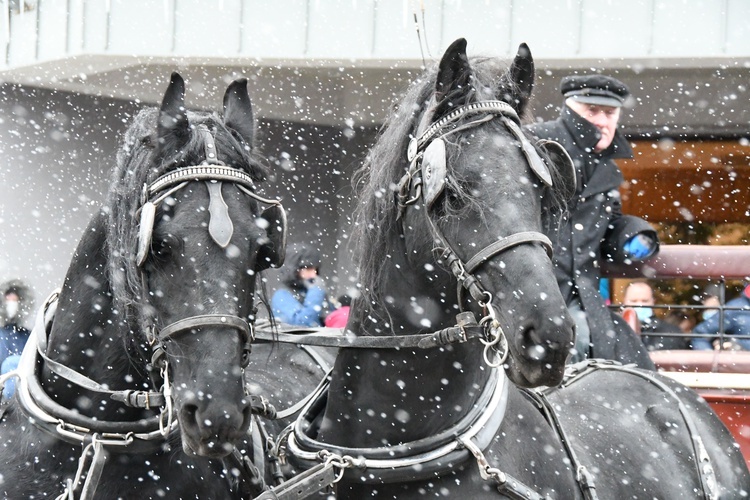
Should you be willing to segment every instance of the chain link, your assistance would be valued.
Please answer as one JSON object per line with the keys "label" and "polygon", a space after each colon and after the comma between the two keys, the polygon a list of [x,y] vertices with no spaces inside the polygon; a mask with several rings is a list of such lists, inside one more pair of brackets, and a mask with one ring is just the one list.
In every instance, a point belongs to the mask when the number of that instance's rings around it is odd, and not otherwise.
{"label": "chain link", "polygon": [[[492,294],[486,290],[485,293],[488,298],[486,302],[480,301],[479,305],[487,311],[487,315],[482,318],[478,323],[486,328],[484,328],[487,339],[479,339],[484,346],[483,353],[484,363],[493,368],[499,367],[505,363],[509,354],[509,350],[506,336],[497,318],[495,310],[492,304]],[[495,360],[492,360],[493,356]]]}
{"label": "chain link", "polygon": [[[165,404],[162,408],[159,417],[159,429],[161,434],[166,437],[172,429],[174,413],[173,409],[172,386],[169,380],[168,360],[165,358],[164,363],[161,369],[161,375],[164,382],[162,386],[162,391],[164,398]],[[165,416],[166,418],[166,426],[165,423]]]}
{"label": "chain link", "polygon": [[360,461],[348,455],[338,455],[326,450],[321,450],[318,454],[320,458],[326,466],[332,466],[338,470],[337,475],[332,482],[332,484],[338,483],[342,479],[346,469],[361,466]]}

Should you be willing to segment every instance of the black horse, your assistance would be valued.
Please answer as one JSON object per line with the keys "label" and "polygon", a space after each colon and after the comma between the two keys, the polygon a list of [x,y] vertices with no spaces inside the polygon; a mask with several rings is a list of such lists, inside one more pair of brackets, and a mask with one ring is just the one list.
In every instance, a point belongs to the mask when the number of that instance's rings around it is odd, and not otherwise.
{"label": "black horse", "polygon": [[124,136],[106,205],[93,217],[75,252],[60,293],[48,299],[21,360],[16,396],[10,403],[0,425],[1,495],[5,498],[79,497],[84,498],[229,498],[234,496],[243,457],[230,461],[247,438],[253,407],[244,379],[252,336],[257,272],[282,263],[284,255],[284,214],[279,202],[261,197],[255,190],[269,173],[254,151],[255,122],[245,80],[237,80],[227,87],[222,114],[186,111],[183,79],[174,73],[160,109],[141,110]]}
{"label": "black horse", "polygon": [[354,303],[348,326],[351,347],[340,350],[328,389],[308,407],[287,442],[291,459],[300,467],[332,468],[341,473],[336,491],[340,498],[598,498],[745,498],[750,492],[750,476],[731,435],[697,394],[657,374],[600,361],[565,367],[575,332],[553,275],[549,240],[541,233],[545,203],[557,203],[570,195],[574,181],[572,166],[557,144],[536,144],[520,130],[520,119],[532,90],[535,69],[529,49],[523,44],[507,72],[496,58],[467,58],[465,39],[454,41],[436,68],[418,79],[389,117],[357,180],[360,199],[356,221],[362,297]]}

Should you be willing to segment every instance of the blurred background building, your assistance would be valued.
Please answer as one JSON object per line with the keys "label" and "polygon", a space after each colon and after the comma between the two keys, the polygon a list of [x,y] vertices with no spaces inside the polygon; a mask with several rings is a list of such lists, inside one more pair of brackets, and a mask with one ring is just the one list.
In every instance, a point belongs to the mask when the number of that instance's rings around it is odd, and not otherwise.
{"label": "blurred background building", "polygon": [[0,215],[0,281],[20,277],[41,297],[60,285],[77,241],[105,194],[120,135],[137,109],[160,102],[171,72],[177,70],[187,79],[187,102],[195,108],[218,109],[225,86],[234,78],[246,76],[261,131],[261,146],[277,173],[265,193],[282,197],[290,216],[290,240],[318,246],[330,264],[323,266],[334,295],[345,292],[356,280],[347,245],[352,203],[350,181],[396,97],[419,74],[424,64],[432,65],[455,38],[467,37],[469,54],[512,58],[520,42],[528,43],[535,58],[538,75],[530,120],[555,118],[562,100],[557,88],[561,77],[573,73],[605,72],[627,82],[636,100],[620,121],[635,146],[636,160],[620,163],[627,180],[622,192],[625,210],[660,224],[671,243],[708,242],[747,243],[750,211],[750,2],[737,0],[277,0],[4,0],[0,1]]}

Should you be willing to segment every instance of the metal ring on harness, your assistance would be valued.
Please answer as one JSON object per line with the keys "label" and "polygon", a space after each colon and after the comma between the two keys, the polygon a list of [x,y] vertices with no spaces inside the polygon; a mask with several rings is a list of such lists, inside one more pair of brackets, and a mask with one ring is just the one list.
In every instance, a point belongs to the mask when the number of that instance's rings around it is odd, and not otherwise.
{"label": "metal ring on harness", "polygon": [[[480,320],[479,325],[486,326],[485,331],[489,339],[479,339],[484,346],[483,353],[484,363],[493,368],[498,367],[505,363],[509,354],[508,342],[506,336],[502,327],[497,319],[494,308],[492,305],[492,294],[486,290],[483,292],[488,298],[486,302],[479,301],[480,306],[487,309],[488,314]],[[494,351],[497,361],[491,361],[490,359],[490,351]],[[500,350],[495,346],[501,344]]]}

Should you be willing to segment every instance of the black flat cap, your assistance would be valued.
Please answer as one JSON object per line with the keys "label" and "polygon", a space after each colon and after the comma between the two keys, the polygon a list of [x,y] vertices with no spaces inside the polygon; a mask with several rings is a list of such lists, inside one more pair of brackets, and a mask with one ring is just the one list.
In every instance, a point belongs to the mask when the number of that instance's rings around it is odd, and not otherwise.
{"label": "black flat cap", "polygon": [[608,76],[597,74],[590,75],[577,75],[565,77],[561,80],[560,90],[565,98],[571,98],[580,102],[604,106],[618,107],[622,107],[626,99],[630,94],[628,87],[622,82],[614,78]]}

